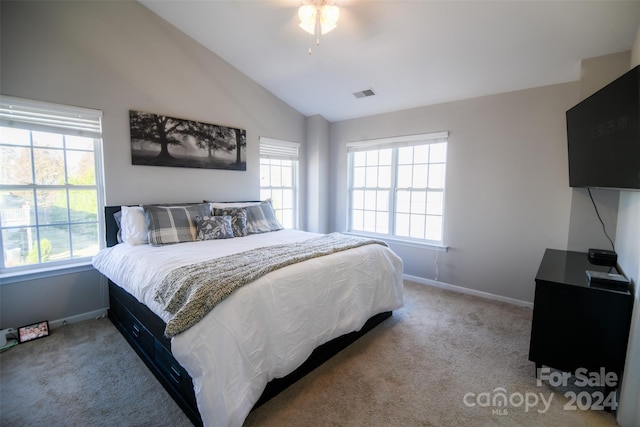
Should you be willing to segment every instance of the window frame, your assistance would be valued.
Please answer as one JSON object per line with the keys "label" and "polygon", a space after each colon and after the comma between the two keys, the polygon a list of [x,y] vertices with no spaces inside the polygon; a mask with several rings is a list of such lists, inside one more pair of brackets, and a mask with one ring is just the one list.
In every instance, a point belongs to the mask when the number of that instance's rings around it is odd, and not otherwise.
{"label": "window frame", "polygon": [[[104,248],[104,182],[102,145],[102,112],[98,110],[0,95],[0,127],[29,130],[29,145],[25,145],[32,159],[31,172],[33,179],[36,166],[33,162],[35,149],[60,150],[64,164],[64,183],[49,184],[32,182],[25,184],[14,183],[0,184],[0,191],[21,191],[32,192],[35,201],[39,190],[54,190],[63,191],[67,201],[66,221],[54,224],[36,223],[31,226],[36,232],[36,236],[40,236],[42,228],[60,225],[67,227],[69,250],[73,249],[73,226],[77,224],[97,224],[97,250]],[[93,255],[79,256],[61,260],[43,262],[40,258],[37,263],[9,267],[5,267],[4,242],[0,234],[0,249],[2,256],[0,263],[0,278],[15,281],[28,280],[32,278],[47,277],[61,271],[80,271],[90,268]],[[67,160],[69,153],[84,152],[92,152],[95,184],[74,184],[69,180]],[[96,193],[96,221],[74,221],[70,204],[70,194],[75,190],[90,190]],[[62,146],[53,148],[34,146],[33,141],[34,132],[40,132],[61,135]],[[67,145],[69,137],[76,136],[88,138],[93,141],[91,148],[84,149]],[[34,214],[38,216],[37,204],[33,204]],[[3,142],[3,146],[12,146],[12,144]],[[3,227],[4,230],[12,227]]]}
{"label": "window frame", "polygon": [[[274,190],[291,190],[293,198],[292,207],[292,213],[293,221],[292,228],[299,229],[299,152],[300,144],[295,142],[288,141],[271,138],[259,137],[260,152],[259,161],[260,169],[262,169],[263,159],[283,161],[292,161],[292,166],[291,187],[270,185],[266,187],[262,186],[262,178],[260,183],[261,199],[263,190],[269,190],[270,194]],[[274,204],[274,209],[277,215],[282,215],[283,208]]]}
{"label": "window frame", "polygon": [[[347,189],[347,233],[377,237],[386,240],[400,242],[421,247],[427,246],[440,250],[446,251],[445,238],[445,222],[447,151],[445,151],[443,164],[442,188],[420,187],[399,187],[398,181],[399,169],[398,148],[413,147],[441,143],[445,143],[445,150],[448,148],[448,131],[421,134],[383,138],[349,142],[346,144],[348,160]],[[426,196],[430,192],[438,192],[442,194],[441,199],[442,206],[440,215],[441,239],[437,240],[398,235],[397,212],[398,195],[399,191],[424,192]],[[388,191],[387,210],[376,210],[376,212],[386,212],[388,216],[387,232],[377,232],[354,229],[354,191]],[[389,187],[354,187],[355,174],[354,153],[358,152],[377,151],[391,149],[391,161],[389,165],[391,169]],[[424,208],[426,220],[429,205],[425,204]],[[427,162],[428,167],[433,164],[440,164],[440,162]],[[416,161],[412,158],[412,167],[416,165]],[[380,160],[376,164],[380,169]]]}

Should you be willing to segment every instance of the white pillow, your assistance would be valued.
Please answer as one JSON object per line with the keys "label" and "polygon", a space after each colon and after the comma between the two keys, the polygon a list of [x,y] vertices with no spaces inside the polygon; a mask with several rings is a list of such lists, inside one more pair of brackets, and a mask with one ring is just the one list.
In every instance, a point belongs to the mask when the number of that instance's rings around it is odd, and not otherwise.
{"label": "white pillow", "polygon": [[148,244],[149,242],[145,215],[144,210],[141,206],[122,206],[121,209],[122,213],[121,222],[122,239],[123,241],[132,245]]}

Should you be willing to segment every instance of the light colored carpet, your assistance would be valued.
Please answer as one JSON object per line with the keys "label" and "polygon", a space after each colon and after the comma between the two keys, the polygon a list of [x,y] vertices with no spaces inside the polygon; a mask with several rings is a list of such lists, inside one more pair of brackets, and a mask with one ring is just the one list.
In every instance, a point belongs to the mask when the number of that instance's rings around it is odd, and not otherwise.
{"label": "light colored carpet", "polygon": [[[364,337],[275,398],[249,415],[244,426],[611,426],[617,425],[613,414],[602,411],[566,410],[564,393],[545,384],[538,386],[534,377],[534,365],[528,359],[531,310],[413,283],[405,282],[405,307]],[[50,337],[20,345],[0,355],[0,422],[1,426],[126,425],[184,426],[190,423],[106,318],[55,329]],[[505,407],[492,406],[491,401],[501,388],[510,400]],[[537,405],[526,408],[519,396],[534,403],[533,395],[538,396]],[[546,411],[540,396],[552,402]]]}
{"label": "light colored carpet", "polygon": [[53,330],[50,336],[16,346],[0,354],[0,426],[50,427],[59,426],[192,426],[190,422],[107,317],[73,324]]}

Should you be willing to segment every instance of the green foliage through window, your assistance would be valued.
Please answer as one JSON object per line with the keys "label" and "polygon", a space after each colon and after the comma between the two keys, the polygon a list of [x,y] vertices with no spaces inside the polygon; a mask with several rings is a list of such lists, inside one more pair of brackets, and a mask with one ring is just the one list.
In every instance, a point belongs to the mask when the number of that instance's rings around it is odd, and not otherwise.
{"label": "green foliage through window", "polygon": [[[3,251],[0,266],[0,272],[29,270],[42,264],[63,264],[83,258],[88,259],[100,249],[99,233],[102,186],[98,179],[100,144],[100,111],[79,109],[76,114],[75,108],[0,96],[0,180],[0,243]],[[13,110],[21,111],[21,115],[12,116]],[[47,121],[39,123],[40,118],[46,116]]]}

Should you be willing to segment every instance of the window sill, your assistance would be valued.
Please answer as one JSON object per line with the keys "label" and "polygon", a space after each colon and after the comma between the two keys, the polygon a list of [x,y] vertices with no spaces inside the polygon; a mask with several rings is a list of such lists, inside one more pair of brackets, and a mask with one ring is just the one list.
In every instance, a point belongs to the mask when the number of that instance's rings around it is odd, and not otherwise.
{"label": "window sill", "polygon": [[447,252],[450,247],[435,243],[423,242],[415,240],[409,240],[391,236],[360,232],[353,232],[347,231],[342,234],[346,234],[371,238],[375,238],[389,243],[396,244],[400,244],[406,246],[410,246],[422,249],[426,249],[431,250],[442,252]]}
{"label": "window sill", "polygon": [[35,280],[80,272],[94,270],[90,259],[72,264],[67,264],[62,266],[58,265],[58,266],[47,267],[25,271],[5,273],[0,274],[0,285]]}

